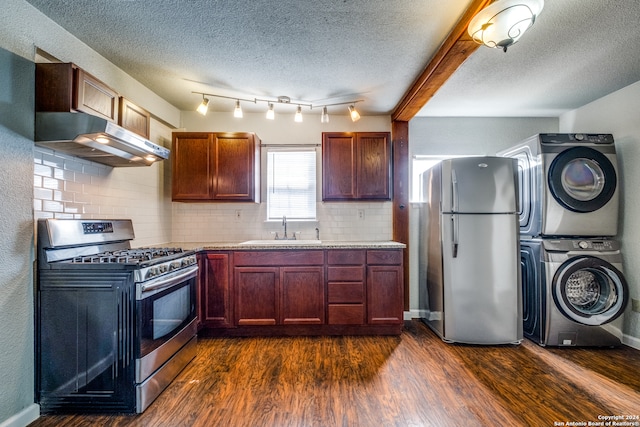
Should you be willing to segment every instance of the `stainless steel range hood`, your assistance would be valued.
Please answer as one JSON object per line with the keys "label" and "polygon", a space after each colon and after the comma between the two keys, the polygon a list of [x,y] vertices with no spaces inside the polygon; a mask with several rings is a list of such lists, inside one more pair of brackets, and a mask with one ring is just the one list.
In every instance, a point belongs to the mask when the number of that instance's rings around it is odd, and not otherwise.
{"label": "stainless steel range hood", "polygon": [[157,161],[166,160],[169,156],[170,150],[156,144],[103,118],[83,113],[61,112],[37,112],[36,117],[34,144],[85,159],[115,167],[130,166],[148,166]]}

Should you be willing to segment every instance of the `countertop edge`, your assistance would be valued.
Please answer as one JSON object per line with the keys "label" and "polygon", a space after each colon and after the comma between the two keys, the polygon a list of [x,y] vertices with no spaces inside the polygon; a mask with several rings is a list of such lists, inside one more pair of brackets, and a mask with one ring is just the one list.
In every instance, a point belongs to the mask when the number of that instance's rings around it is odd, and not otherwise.
{"label": "countertop edge", "polygon": [[174,242],[168,244],[173,247],[180,247],[185,250],[205,251],[228,250],[240,251],[243,250],[313,250],[336,249],[402,249],[406,248],[406,244],[393,241],[355,241],[351,242],[331,241],[323,241],[319,244],[297,244],[277,243],[271,244],[267,243],[253,244],[244,244],[241,242]]}

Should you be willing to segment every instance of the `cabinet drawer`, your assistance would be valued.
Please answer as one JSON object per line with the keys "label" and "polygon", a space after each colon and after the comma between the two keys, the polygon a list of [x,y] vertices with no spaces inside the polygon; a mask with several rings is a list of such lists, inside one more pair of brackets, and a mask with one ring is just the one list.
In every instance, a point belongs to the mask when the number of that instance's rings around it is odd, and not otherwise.
{"label": "cabinet drawer", "polygon": [[284,266],[307,265],[324,265],[324,254],[322,250],[287,250],[281,251],[257,250],[255,251],[238,251],[234,253],[234,262],[235,266]]}
{"label": "cabinet drawer", "polygon": [[361,265],[365,263],[365,250],[339,250],[331,250],[327,252],[327,263],[331,265]]}
{"label": "cabinet drawer", "polygon": [[359,325],[364,324],[364,304],[330,304],[328,307],[328,324],[344,324]]}
{"label": "cabinet drawer", "polygon": [[364,281],[364,267],[359,266],[357,267],[328,267],[328,281]]}
{"label": "cabinet drawer", "polygon": [[328,303],[364,303],[364,282],[330,282],[328,285]]}
{"label": "cabinet drawer", "polygon": [[402,250],[367,250],[367,264],[380,265],[400,265],[402,262]]}

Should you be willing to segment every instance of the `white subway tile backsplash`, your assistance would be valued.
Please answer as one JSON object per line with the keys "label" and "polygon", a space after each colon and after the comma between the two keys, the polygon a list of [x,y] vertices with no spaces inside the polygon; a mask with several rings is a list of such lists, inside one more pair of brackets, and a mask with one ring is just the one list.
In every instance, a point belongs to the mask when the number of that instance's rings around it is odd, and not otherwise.
{"label": "white subway tile backsplash", "polygon": [[43,177],[42,183],[42,187],[45,188],[56,190],[61,188],[62,186],[62,182],[56,179],[47,177]]}
{"label": "white subway tile backsplash", "polygon": [[71,171],[82,172],[83,168],[83,164],[78,160],[74,160],[70,158],[65,158],[64,163],[64,169],[67,170]]}
{"label": "white subway tile backsplash", "polygon": [[[256,239],[273,239],[275,231],[282,235],[283,229],[280,221],[266,221],[266,204],[245,204],[197,204],[173,203],[173,242],[235,242]],[[314,239],[316,235],[316,226],[320,231],[320,239],[325,240],[366,240],[390,240],[392,235],[391,202],[372,203],[317,203],[317,221],[307,222],[288,221],[288,235],[298,231],[303,239]],[[357,213],[358,209],[365,209],[365,219],[359,219]],[[240,211],[240,219],[236,218],[235,211]]]}
{"label": "white subway tile backsplash", "polygon": [[34,163],[34,175],[37,175],[45,177],[51,177],[53,176],[52,172],[52,168],[48,166],[36,163],[35,165]]}
{"label": "white subway tile backsplash", "polygon": [[49,189],[47,189],[35,187],[34,190],[34,197],[35,199],[46,200],[53,200],[53,191]]}
{"label": "white subway tile backsplash", "polygon": [[64,159],[51,153],[45,152],[41,154],[41,163],[44,165],[51,166],[57,168],[63,168],[64,166]]}
{"label": "white subway tile backsplash", "polygon": [[64,205],[60,202],[55,201],[51,200],[43,200],[42,203],[42,208],[44,211],[51,212],[63,212],[64,210]]}

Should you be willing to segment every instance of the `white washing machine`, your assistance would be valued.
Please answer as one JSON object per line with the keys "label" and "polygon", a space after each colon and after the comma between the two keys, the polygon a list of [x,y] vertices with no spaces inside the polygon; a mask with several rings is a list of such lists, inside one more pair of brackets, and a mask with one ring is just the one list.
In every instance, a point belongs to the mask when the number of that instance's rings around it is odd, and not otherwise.
{"label": "white washing machine", "polygon": [[629,297],[628,286],[622,272],[622,259],[617,240],[563,239],[535,239],[521,239],[521,267],[523,294],[523,335],[542,346],[616,346],[621,344],[623,316]]}
{"label": "white washing machine", "polygon": [[619,202],[618,179],[618,168],[613,136],[609,134],[537,134],[497,154],[501,156],[517,158],[519,166],[520,232],[522,236],[588,236],[601,237],[617,235]]}

